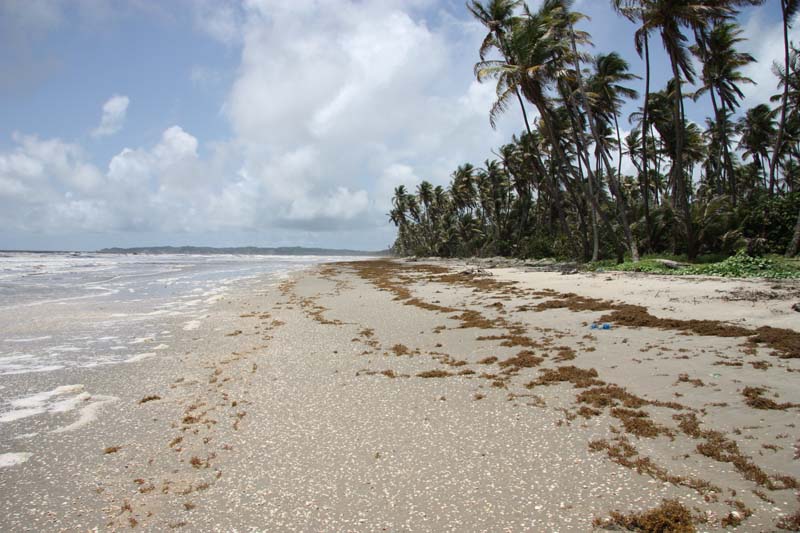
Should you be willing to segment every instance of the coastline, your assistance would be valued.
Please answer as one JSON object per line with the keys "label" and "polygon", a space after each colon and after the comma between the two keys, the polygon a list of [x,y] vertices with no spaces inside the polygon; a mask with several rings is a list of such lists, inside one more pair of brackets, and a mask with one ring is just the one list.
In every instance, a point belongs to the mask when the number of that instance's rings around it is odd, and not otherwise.
{"label": "coastline", "polygon": [[[773,529],[778,515],[795,513],[799,506],[788,480],[800,477],[800,461],[793,460],[798,407],[797,376],[800,360],[774,341],[752,344],[731,329],[792,328],[798,314],[790,309],[800,283],[747,280],[715,280],[608,273],[560,274],[499,267],[488,277],[460,262],[410,262],[383,260],[323,265],[292,274],[272,287],[248,282],[214,303],[198,329],[183,330],[169,350],[154,357],[98,370],[74,369],[69,377],[95,395],[117,398],[100,406],[98,418],[72,431],[37,435],[27,463],[0,469],[0,528],[7,531],[111,528],[219,530],[263,528],[286,530],[588,530],[611,511],[643,511],[672,498],[709,520],[700,529],[719,530],[725,520],[740,519],[747,530]],[[652,317],[674,321],[631,327],[608,320],[622,304],[644,306]],[[725,329],[706,329],[701,336],[680,321],[725,321]],[[698,446],[717,443],[726,454],[701,453]]]}

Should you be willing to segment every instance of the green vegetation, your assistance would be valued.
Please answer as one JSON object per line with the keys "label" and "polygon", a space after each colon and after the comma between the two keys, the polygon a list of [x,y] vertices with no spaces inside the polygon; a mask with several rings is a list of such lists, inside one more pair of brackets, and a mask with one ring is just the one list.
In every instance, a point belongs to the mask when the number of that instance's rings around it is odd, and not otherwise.
{"label": "green vegetation", "polygon": [[[590,270],[599,271],[620,271],[653,273],[675,275],[693,275],[748,278],[755,277],[774,279],[800,279],[800,261],[787,259],[776,255],[761,257],[754,257],[749,255],[744,251],[739,251],[734,255],[723,260],[711,262],[714,256],[699,257],[700,263],[689,265],[684,264],[676,268],[668,266],[661,257],[646,257],[637,262],[627,261],[617,264],[612,261],[602,261],[589,265]],[[675,258],[667,258],[669,262]]]}
{"label": "green vegetation", "polygon": [[[730,276],[796,277],[797,267],[776,257],[760,258],[763,254],[797,255],[800,233],[800,49],[784,38],[785,60],[772,66],[779,91],[768,104],[741,111],[742,85],[754,83],[741,72],[757,59],[737,49],[745,39],[735,19],[741,6],[763,4],[762,0],[611,0],[609,7],[634,24],[631,35],[644,64],[644,80],[631,73],[627,62],[615,52],[591,56],[591,35],[576,28],[584,17],[572,9],[572,0],[546,0],[534,12],[521,0],[471,0],[466,7],[488,31],[477,54],[476,79],[496,84],[496,101],[489,111],[490,124],[511,107],[520,110],[522,132],[495,151],[497,158],[476,166],[466,162],[455,170],[448,188],[423,181],[413,193],[402,186],[395,188],[390,219],[399,229],[393,252],[404,255],[554,257],[573,259],[605,267],[616,261],[616,269]],[[650,47],[660,46],[666,51],[672,76],[666,86],[656,90],[650,87]],[[685,119],[685,99],[706,99],[712,112],[704,127]],[[683,256],[693,266],[671,269],[652,259],[640,260],[640,256]],[[800,9],[800,0],[779,0],[786,29]],[[628,119],[632,131],[621,136],[622,108],[627,100],[642,103]],[[623,174],[622,158],[631,161],[634,175]],[[716,264],[702,264],[702,258],[715,257]],[[643,84],[641,97],[634,84]]]}

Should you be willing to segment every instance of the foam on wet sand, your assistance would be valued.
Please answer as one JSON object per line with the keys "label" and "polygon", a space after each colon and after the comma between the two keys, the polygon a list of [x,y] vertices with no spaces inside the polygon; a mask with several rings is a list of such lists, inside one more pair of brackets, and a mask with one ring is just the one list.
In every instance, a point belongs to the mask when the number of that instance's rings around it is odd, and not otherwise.
{"label": "foam on wet sand", "polygon": [[74,430],[83,426],[96,419],[98,411],[105,404],[116,400],[116,397],[105,395],[94,395],[87,393],[83,384],[61,386],[49,391],[42,392],[29,396],[12,400],[8,403],[11,409],[0,414],[0,423],[7,423],[16,422],[28,418],[46,414],[56,415],[78,410],[78,419],[64,426],[56,427],[50,431],[54,433],[61,433]]}
{"label": "foam on wet sand", "polygon": [[32,453],[20,452],[14,453],[6,453],[0,454],[0,468],[4,468],[18,465],[22,464],[26,462],[32,457]]}

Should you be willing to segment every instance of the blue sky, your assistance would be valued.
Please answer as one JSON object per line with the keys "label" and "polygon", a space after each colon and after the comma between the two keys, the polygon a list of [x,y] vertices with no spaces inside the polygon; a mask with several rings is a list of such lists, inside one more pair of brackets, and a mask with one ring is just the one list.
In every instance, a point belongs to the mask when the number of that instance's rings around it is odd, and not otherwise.
{"label": "blue sky", "polygon": [[[423,179],[445,185],[454,167],[466,161],[480,163],[523,125],[514,108],[491,130],[487,116],[493,97],[493,86],[476,84],[471,72],[485,30],[470,18],[462,1],[406,0],[251,0],[243,2],[228,0],[1,0],[0,5],[0,237],[0,249],[94,249],[107,246],[162,245],[298,245],[379,249],[391,244],[395,232],[386,219],[392,189],[400,183],[412,188]],[[760,61],[745,72],[759,84],[745,87],[745,107],[766,101],[776,90],[769,64],[782,56],[779,1],[769,0],[763,7],[745,10],[739,18],[750,40],[743,46]],[[620,51],[638,73],[642,66],[632,47],[633,25],[613,14],[606,0],[578,0],[574,7],[591,17],[583,26],[592,34],[595,52]],[[671,74],[658,42],[653,44],[653,89],[661,88]],[[710,106],[702,100],[689,106],[689,118],[701,123]]]}

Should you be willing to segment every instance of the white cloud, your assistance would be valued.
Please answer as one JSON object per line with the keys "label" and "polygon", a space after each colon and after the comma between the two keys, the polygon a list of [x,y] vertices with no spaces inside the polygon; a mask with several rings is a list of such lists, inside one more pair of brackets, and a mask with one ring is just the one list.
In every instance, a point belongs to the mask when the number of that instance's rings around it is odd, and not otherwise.
{"label": "white cloud", "polygon": [[[778,22],[769,24],[763,20],[763,12],[755,9],[744,27],[744,35],[751,37],[742,44],[742,49],[754,56],[758,60],[742,69],[743,74],[753,80],[756,84],[743,84],[741,88],[745,96],[742,105],[742,109],[748,109],[762,103],[770,104],[769,100],[771,96],[779,92],[777,85],[778,80],[772,71],[773,62],[777,61],[782,65],[784,56],[782,24]],[[798,16],[789,31],[789,40],[796,42],[800,41],[800,16]]]}
{"label": "white cloud", "polygon": [[[211,232],[262,231],[284,242],[312,239],[330,242],[332,231],[371,233],[375,247],[387,245],[391,238],[386,217],[394,187],[402,183],[412,188],[423,179],[445,185],[456,166],[467,161],[478,163],[523,126],[518,110],[510,109],[498,132],[489,129],[488,110],[494,97],[494,86],[476,84],[471,73],[483,31],[478,25],[442,15],[435,26],[414,10],[430,7],[430,0],[308,1],[251,0],[242,4],[195,1],[199,29],[226,43],[241,42],[241,61],[222,108],[233,137],[218,143],[203,142],[177,125],[169,128],[147,146],[123,148],[109,160],[105,172],[92,165],[79,146],[54,139],[15,137],[13,148],[0,156],[0,221],[8,227],[28,231],[125,232],[132,234],[189,234],[197,236]],[[103,117],[94,135],[109,135],[122,127],[130,100],[117,95],[104,104]],[[198,67],[191,75],[196,82],[207,82],[208,72]],[[31,216],[14,217],[20,208]]]}
{"label": "white cloud", "polygon": [[375,193],[375,203],[378,209],[387,214],[391,207],[391,202],[395,188],[401,185],[405,186],[409,192],[413,192],[415,188],[422,180],[414,172],[413,168],[404,164],[395,163],[386,167],[378,180],[378,184]]}
{"label": "white cloud", "polygon": [[[366,191],[360,190],[351,192],[347,187],[339,187],[327,196],[314,198],[302,197],[292,201],[287,220],[302,225],[309,222],[317,222],[322,220],[335,225],[340,223],[358,218],[363,215],[368,206],[368,196]],[[312,227],[319,230],[315,223]]]}
{"label": "white cloud", "polygon": [[114,95],[103,104],[100,124],[92,132],[92,136],[97,137],[108,136],[118,132],[122,128],[130,101],[128,97],[123,95]]}
{"label": "white cloud", "polygon": [[[35,136],[27,136],[16,133],[12,136],[15,146],[14,150],[0,154],[0,224],[9,229],[20,229],[28,231],[52,231],[62,228],[66,222],[63,217],[65,205],[76,195],[83,197],[102,189],[103,177],[100,171],[85,160],[85,154],[79,146],[56,139],[42,140]],[[88,229],[80,225],[77,229]]]}
{"label": "white cloud", "polygon": [[228,0],[194,0],[194,6],[195,24],[198,29],[215,39],[227,45],[239,43],[241,38],[242,12],[239,2]]}
{"label": "white cloud", "polygon": [[[302,218],[307,229],[329,230],[332,218],[355,221],[351,213],[364,209],[360,221],[365,224],[385,223],[386,177],[401,168],[435,182],[446,182],[453,167],[465,161],[485,158],[493,144],[508,134],[490,131],[488,124],[488,109],[494,96],[493,86],[476,84],[471,75],[472,58],[463,55],[464,35],[477,52],[481,28],[456,24],[445,16],[447,27],[431,28],[425,20],[415,19],[408,2],[386,0],[379,2],[336,2],[325,0],[287,3],[273,0],[254,0],[248,3],[243,35],[242,63],[224,108],[243,150],[243,168],[262,182],[274,224],[292,227]],[[322,209],[317,206],[343,203],[346,197],[352,209]],[[523,123],[514,121],[514,131]]]}

